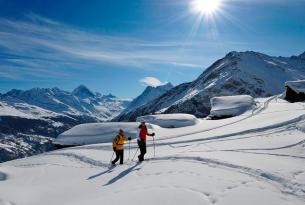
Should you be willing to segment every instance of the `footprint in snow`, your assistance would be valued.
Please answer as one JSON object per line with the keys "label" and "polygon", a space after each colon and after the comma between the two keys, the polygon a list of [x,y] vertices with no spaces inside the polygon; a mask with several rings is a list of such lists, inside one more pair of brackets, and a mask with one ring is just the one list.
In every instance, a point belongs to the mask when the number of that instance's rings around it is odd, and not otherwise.
{"label": "footprint in snow", "polygon": [[9,201],[5,201],[1,199],[0,200],[0,205],[15,205],[15,203]]}
{"label": "footprint in snow", "polygon": [[217,199],[215,198],[211,198],[210,200],[212,204],[213,204],[217,203]]}
{"label": "footprint in snow", "polygon": [[[6,174],[2,172],[0,172],[0,181],[5,181],[7,178],[7,174]],[[1,201],[0,200],[0,202],[1,202]]]}

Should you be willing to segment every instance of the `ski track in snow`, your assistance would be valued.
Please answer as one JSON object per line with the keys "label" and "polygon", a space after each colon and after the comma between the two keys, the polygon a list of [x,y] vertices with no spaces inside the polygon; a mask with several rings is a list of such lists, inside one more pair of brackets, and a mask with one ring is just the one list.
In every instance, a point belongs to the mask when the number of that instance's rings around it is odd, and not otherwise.
{"label": "ski track in snow", "polygon": [[73,153],[50,153],[46,155],[55,156],[61,156],[75,159],[76,160],[93,166],[96,167],[102,167],[107,168],[109,167],[109,163],[104,163],[100,161],[95,160],[91,158],[81,155],[80,155]]}
{"label": "ski track in snow", "polygon": [[[305,199],[305,185],[295,182],[293,182],[280,176],[259,169],[255,169],[248,167],[233,164],[217,160],[207,158],[187,156],[169,156],[167,157],[157,157],[152,159],[148,159],[145,163],[148,163],[156,161],[167,162],[174,162],[178,160],[187,161],[197,163],[199,162],[205,165],[215,168],[227,169],[247,175],[274,185],[282,192],[286,194],[293,195]],[[124,170],[115,177],[107,182],[105,185],[110,185],[114,183],[128,174],[139,164],[135,163],[134,165],[129,165],[127,169]],[[91,165],[98,166],[94,160],[89,158],[73,154],[66,154],[62,156],[72,157],[81,161],[87,163]],[[161,175],[165,173],[159,172],[152,174],[138,174],[139,176],[143,175],[147,176],[154,175]],[[188,174],[199,175],[194,172],[188,172]],[[167,173],[170,174],[174,174],[174,170]],[[178,171],[178,173],[182,174],[185,172]],[[109,173],[107,171],[103,174]]]}
{"label": "ski track in snow", "polygon": [[9,201],[5,201],[1,199],[0,200],[0,205],[15,205],[15,203]]}
{"label": "ski track in snow", "polygon": [[257,148],[253,149],[255,148],[249,149],[241,149],[229,150],[231,149],[227,150],[219,150],[222,151],[253,151],[257,150],[256,151],[260,150],[264,151],[271,150],[276,150],[290,148],[296,146],[301,145],[305,143],[305,140],[302,140],[296,143],[280,147],[270,148]]}
{"label": "ski track in snow", "polygon": [[305,157],[299,156],[298,156],[283,154],[268,153],[264,152],[253,152],[249,151],[235,150],[218,150],[220,151],[235,152],[246,153],[251,154],[266,155],[274,156],[283,157],[288,157],[296,159],[304,159],[305,161]]}
{"label": "ski track in snow", "polygon": [[[205,165],[210,166],[216,168],[226,169],[241,173],[272,184],[276,186],[281,192],[299,197],[305,199],[305,185],[295,182],[293,182],[280,176],[259,169],[255,169],[248,167],[233,164],[217,160],[207,158],[187,156],[182,156],[178,156],[158,157],[149,159],[143,163],[148,163],[156,161],[165,162],[186,161],[197,163],[199,162]],[[103,163],[85,156],[79,155],[72,153],[53,153],[48,155],[64,156],[93,166],[106,168],[106,171],[90,178],[94,178],[104,174],[110,173],[107,169],[109,168],[109,164]],[[128,168],[124,170],[115,177],[108,181],[105,185],[106,186],[110,185],[118,181],[125,176],[131,172],[138,169],[134,169],[140,164],[135,163],[128,166]],[[159,175],[163,174],[160,171]]]}
{"label": "ski track in snow", "polygon": [[213,139],[205,138],[201,139],[205,142],[194,144],[178,145],[169,144],[167,145],[173,148],[178,148],[191,146],[196,146],[203,145],[207,146],[207,144],[214,143],[231,141],[248,139],[257,137],[266,136],[282,133],[282,132],[287,131],[295,130],[295,127],[296,123],[292,123],[282,127],[281,126],[277,128],[264,130],[259,132],[260,131],[250,133],[258,133],[250,136],[249,133],[241,134],[233,134],[230,136],[222,138],[224,139],[218,138]]}
{"label": "ski track in snow", "polygon": [[233,164],[217,160],[215,160],[207,158],[187,156],[175,156],[169,157],[171,156],[167,157],[159,157],[152,159],[147,160],[150,161],[164,161],[169,162],[167,161],[175,162],[172,160],[183,160],[190,161],[196,163],[200,162],[206,165],[211,166],[215,168],[223,168],[235,171],[240,173],[245,174],[260,180],[273,184],[278,188],[284,193],[296,196],[305,199],[305,185],[295,182],[293,182],[280,176],[258,169],[254,169],[252,168]]}
{"label": "ski track in snow", "polygon": [[[262,154],[264,153],[260,152],[250,152],[253,151],[269,151],[280,150],[290,148],[301,145],[305,144],[305,139],[295,143],[279,147],[265,148],[253,148],[233,149],[216,149],[211,147],[207,145],[212,143],[215,144],[216,144],[219,142],[229,141],[238,140],[242,140],[260,136],[264,136],[264,134],[260,134],[256,135],[252,135],[247,137],[242,137],[229,139],[216,141],[210,141],[198,144],[195,146],[204,145],[211,149],[212,148],[212,150],[205,150],[199,151],[187,149],[179,153],[191,152],[189,153],[196,152],[212,152],[217,151],[222,152],[220,151],[226,152],[224,151],[231,152],[242,152],[247,153]],[[296,158],[305,159],[305,157],[299,156],[294,156],[282,154],[279,154],[265,153],[263,154],[269,155],[274,155],[292,157]],[[171,147],[176,148],[191,146],[192,145],[187,145],[176,147],[172,147],[174,146],[170,145]],[[277,133],[275,132],[276,133],[271,133],[273,134]]]}

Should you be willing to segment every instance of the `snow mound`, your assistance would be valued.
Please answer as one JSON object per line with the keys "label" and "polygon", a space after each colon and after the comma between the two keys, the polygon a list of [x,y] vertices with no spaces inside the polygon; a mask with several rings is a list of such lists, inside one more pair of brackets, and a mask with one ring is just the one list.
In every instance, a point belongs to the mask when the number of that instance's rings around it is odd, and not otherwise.
{"label": "snow mound", "polygon": [[213,117],[217,118],[226,117],[230,117],[239,115],[252,108],[255,104],[254,98],[248,95],[237,95],[235,96],[230,96],[214,97],[210,99],[211,107],[210,116]]}
{"label": "snow mound", "polygon": [[164,128],[178,128],[183,127],[196,125],[199,121],[194,115],[186,114],[159,114],[157,115],[149,115],[138,117],[136,121],[139,122],[143,120],[146,122],[157,125]]}
{"label": "snow mound", "polygon": [[301,80],[297,81],[288,81],[284,84],[289,87],[297,93],[299,94],[300,93],[305,93],[305,80]]}
{"label": "snow mound", "polygon": [[[106,122],[104,123],[93,123],[81,124],[74,127],[59,135],[53,143],[57,145],[84,145],[100,143],[104,143],[111,142],[118,133],[119,129],[123,129],[125,131],[125,135],[134,138],[136,138],[137,129],[140,123],[132,122]],[[149,124],[147,128],[151,128]]]}

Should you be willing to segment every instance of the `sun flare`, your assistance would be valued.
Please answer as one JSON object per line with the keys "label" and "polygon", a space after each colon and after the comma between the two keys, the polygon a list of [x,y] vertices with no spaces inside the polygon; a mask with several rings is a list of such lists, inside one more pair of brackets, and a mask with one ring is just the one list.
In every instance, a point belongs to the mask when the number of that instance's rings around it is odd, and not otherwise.
{"label": "sun flare", "polygon": [[191,4],[192,8],[193,11],[197,13],[203,14],[204,15],[210,15],[217,11],[219,8],[221,4],[221,0],[193,0]]}

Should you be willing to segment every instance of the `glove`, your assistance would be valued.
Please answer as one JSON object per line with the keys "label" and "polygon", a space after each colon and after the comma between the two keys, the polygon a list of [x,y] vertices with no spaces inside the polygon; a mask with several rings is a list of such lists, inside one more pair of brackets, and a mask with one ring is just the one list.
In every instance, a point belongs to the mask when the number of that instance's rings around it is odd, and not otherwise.
{"label": "glove", "polygon": [[155,136],[155,133],[152,133],[152,136]]}
{"label": "glove", "polygon": [[116,152],[116,148],[114,147],[113,146],[113,151]]}
{"label": "glove", "polygon": [[128,137],[129,142],[131,139],[131,137]]}

